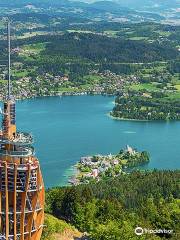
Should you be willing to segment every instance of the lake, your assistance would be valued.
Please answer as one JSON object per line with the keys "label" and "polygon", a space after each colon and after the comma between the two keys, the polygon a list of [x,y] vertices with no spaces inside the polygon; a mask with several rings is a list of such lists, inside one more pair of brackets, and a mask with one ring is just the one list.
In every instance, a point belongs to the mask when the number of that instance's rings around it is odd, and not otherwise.
{"label": "lake", "polygon": [[68,178],[74,172],[73,165],[83,156],[97,154],[117,153],[120,149],[124,148],[127,144],[141,151],[146,150],[151,153],[151,160],[149,164],[143,167],[147,169],[180,169],[180,122],[151,122],[129,121],[120,121],[113,119],[108,116],[108,112],[113,108],[114,97],[96,96],[67,96],[65,97],[48,97],[19,101],[17,103],[17,125],[19,129],[30,132],[34,135],[35,141],[36,153],[40,161],[46,187],[50,187],[54,186],[67,184]]}

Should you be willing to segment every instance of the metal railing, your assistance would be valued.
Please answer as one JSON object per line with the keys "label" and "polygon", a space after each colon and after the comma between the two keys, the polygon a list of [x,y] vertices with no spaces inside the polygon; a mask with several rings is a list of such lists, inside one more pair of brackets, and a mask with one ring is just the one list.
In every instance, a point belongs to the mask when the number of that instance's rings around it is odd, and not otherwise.
{"label": "metal railing", "polygon": [[34,140],[33,141],[33,136],[31,134],[24,132],[17,132],[15,137],[11,139],[4,138],[1,134],[0,137],[0,143],[5,144],[21,145],[29,145],[33,144]]}
{"label": "metal railing", "polygon": [[19,157],[24,157],[33,156],[35,152],[34,153],[34,148],[32,147],[26,147],[24,148],[20,148],[17,150],[12,151],[1,149],[0,150],[0,156],[4,156]]}
{"label": "metal railing", "polygon": [[24,164],[20,164],[8,163],[5,161],[0,160],[0,168],[4,168],[5,166],[5,164],[7,164],[7,168],[13,170],[14,170],[15,165],[17,165],[17,170],[20,170],[24,171],[28,170],[28,165],[30,165],[31,169],[32,170],[36,170],[38,168],[39,164],[39,162],[37,160],[28,162]]}

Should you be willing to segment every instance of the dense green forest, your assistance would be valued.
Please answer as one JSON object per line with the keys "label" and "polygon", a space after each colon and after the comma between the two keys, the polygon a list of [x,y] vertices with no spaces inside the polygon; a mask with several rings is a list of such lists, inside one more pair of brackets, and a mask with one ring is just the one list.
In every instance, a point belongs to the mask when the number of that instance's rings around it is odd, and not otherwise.
{"label": "dense green forest", "polygon": [[[180,171],[158,171],[154,170],[153,172],[135,172],[128,174],[106,181],[100,181],[99,183],[86,185],[80,185],[76,187],[72,187],[54,188],[47,191],[46,198],[46,212],[50,213],[58,218],[63,219],[77,227],[79,230],[88,232],[90,236],[93,240],[106,240],[111,239],[115,240],[144,239],[171,239],[178,240],[180,225],[179,226],[180,210],[180,187],[179,183],[180,175]],[[150,229],[164,229],[173,230],[173,234],[146,234],[141,236],[141,239],[135,235],[134,230],[137,226]]]}
{"label": "dense green forest", "polygon": [[169,59],[175,59],[178,55],[177,50],[157,43],[150,44],[143,42],[134,41],[128,40],[122,40],[118,38],[111,38],[103,36],[91,34],[84,34],[73,33],[69,34],[65,34],[46,46],[47,48],[46,54],[50,56],[55,54],[85,58],[97,62],[138,62],[165,61]]}
{"label": "dense green forest", "polygon": [[115,117],[122,119],[127,119],[148,120],[180,120],[180,100],[178,99],[170,99],[169,100],[168,95],[161,93],[156,92],[152,92],[150,93],[129,91],[126,95],[122,95],[116,98],[116,104],[111,114],[114,118]]}

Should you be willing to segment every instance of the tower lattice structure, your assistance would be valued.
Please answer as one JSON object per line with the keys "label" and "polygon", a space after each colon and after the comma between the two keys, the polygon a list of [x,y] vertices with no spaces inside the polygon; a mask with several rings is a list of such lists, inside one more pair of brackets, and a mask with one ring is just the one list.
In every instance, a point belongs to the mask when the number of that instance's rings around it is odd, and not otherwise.
{"label": "tower lattice structure", "polygon": [[23,132],[17,131],[16,126],[16,106],[15,101],[11,95],[10,63],[10,26],[8,22],[8,35],[9,63],[8,95],[4,103],[2,114],[2,128],[0,131],[0,240],[40,240],[42,234],[44,219],[44,206],[45,192],[43,180],[38,159],[35,156],[35,152],[33,146],[33,138],[31,134]]}

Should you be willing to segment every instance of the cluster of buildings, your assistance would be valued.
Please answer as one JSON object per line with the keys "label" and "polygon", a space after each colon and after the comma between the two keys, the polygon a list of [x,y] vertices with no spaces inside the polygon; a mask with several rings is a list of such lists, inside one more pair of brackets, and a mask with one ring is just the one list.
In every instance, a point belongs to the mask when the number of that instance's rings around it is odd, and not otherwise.
{"label": "cluster of buildings", "polygon": [[[14,62],[12,65],[13,84],[14,94],[17,99],[28,98],[32,98],[38,96],[44,96],[65,95],[69,95],[104,94],[115,94],[122,90],[125,85],[138,83],[138,78],[134,75],[119,75],[107,70],[100,72],[96,70],[89,72],[90,75],[100,79],[99,81],[89,81],[89,83],[84,86],[81,84],[74,86],[70,79],[68,75],[59,74],[55,75],[48,73],[48,72],[38,76],[36,74],[36,68],[27,71],[22,62]],[[0,69],[0,87],[2,90],[0,93],[0,99],[4,98],[6,91],[5,82],[7,78],[7,72],[3,66]],[[17,47],[10,51],[14,54],[31,56],[38,53],[34,49],[25,49]],[[24,71],[24,76],[18,76],[18,70],[22,74]],[[16,69],[16,71],[13,70]]]}
{"label": "cluster of buildings", "polygon": [[[132,74],[133,75],[119,75],[110,71],[111,70],[107,70],[101,73],[96,72],[94,73],[99,75],[103,80],[101,84],[97,86],[99,91],[104,92],[117,94],[116,93],[123,89],[124,85],[131,84],[135,84],[139,83],[139,81],[138,77]],[[96,87],[95,89],[97,89]]]}
{"label": "cluster of buildings", "polygon": [[[48,73],[46,73],[42,76],[33,77],[29,76],[19,78],[13,81],[14,91],[13,89],[16,99],[28,98],[32,98],[38,96],[43,96],[66,95],[79,95],[94,94],[92,95],[101,94],[115,94],[122,89],[124,85],[128,83],[133,84],[138,82],[138,80],[135,76],[123,77],[109,72],[105,73],[99,73],[99,76],[102,77],[102,82],[100,83],[90,85],[84,89],[82,85],[81,88],[71,86],[69,76],[65,75],[62,76],[58,75],[54,76]],[[0,93],[0,100],[4,97],[6,89],[5,84],[6,74],[4,71],[0,76],[1,80],[0,82],[0,86],[2,90]]]}
{"label": "cluster of buildings", "polygon": [[122,173],[122,167],[126,168],[126,165],[124,161],[124,155],[128,154],[130,156],[135,156],[138,152],[128,145],[127,145],[125,149],[120,151],[120,153],[116,155],[108,154],[110,155],[99,155],[82,157],[77,165],[78,172],[77,176],[73,180],[73,182],[71,178],[71,183],[76,185],[82,183],[89,183],[90,179],[95,179],[96,181],[100,180],[102,176],[106,176],[106,174],[109,178],[109,175],[117,176]]}

